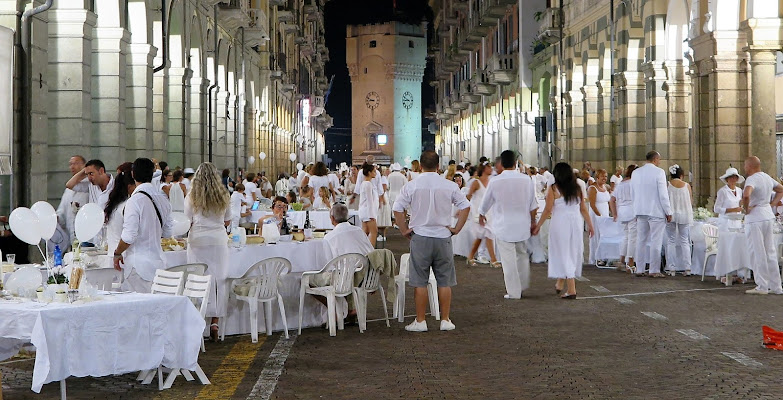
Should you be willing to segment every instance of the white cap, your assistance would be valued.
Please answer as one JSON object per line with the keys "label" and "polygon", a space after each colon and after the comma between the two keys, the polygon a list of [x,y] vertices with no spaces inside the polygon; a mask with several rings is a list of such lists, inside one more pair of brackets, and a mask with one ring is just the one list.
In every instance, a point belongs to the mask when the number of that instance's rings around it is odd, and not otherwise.
{"label": "white cap", "polygon": [[401,165],[400,164],[395,162],[396,163],[391,164],[390,166],[390,170],[393,171],[401,171],[402,169]]}
{"label": "white cap", "polygon": [[188,167],[184,169],[183,174],[194,174],[195,172],[193,168]]}

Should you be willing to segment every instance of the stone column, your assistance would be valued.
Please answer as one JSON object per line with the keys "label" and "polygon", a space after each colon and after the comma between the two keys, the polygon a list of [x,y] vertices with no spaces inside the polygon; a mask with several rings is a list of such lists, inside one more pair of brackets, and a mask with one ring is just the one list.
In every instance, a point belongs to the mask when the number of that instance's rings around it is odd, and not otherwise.
{"label": "stone column", "polygon": [[568,152],[567,158],[571,164],[581,166],[584,161],[584,103],[583,105],[584,96],[580,89],[568,91],[566,94],[566,129],[568,141],[567,147],[569,151]]}
{"label": "stone column", "polygon": [[153,119],[152,114],[152,78],[153,72],[152,65],[157,49],[148,44],[140,43],[131,43],[129,47],[127,60],[126,79],[127,84],[126,97],[126,159],[130,160],[140,157],[150,157],[149,150],[153,149],[152,134]]}
{"label": "stone column", "polygon": [[206,112],[207,92],[210,84],[209,80],[199,77],[193,77],[190,81],[189,92],[190,100],[188,109],[190,114],[189,121],[190,124],[186,142],[187,146],[185,162],[190,167],[195,169],[197,164],[199,164],[206,159]]}
{"label": "stone column", "polygon": [[[169,121],[168,122],[169,73],[170,68],[167,67],[153,74],[152,87],[153,92],[152,111],[152,119],[153,123],[152,130],[152,147],[149,151],[153,158],[155,158],[159,161],[163,160],[168,162],[167,158],[168,138],[167,130]],[[161,60],[158,56],[154,62],[155,67],[160,64]]]}
{"label": "stone column", "polygon": [[[31,156],[32,174],[46,172],[38,182],[48,183],[47,194],[42,193],[34,194],[34,199],[59,199],[63,192],[65,183],[71,176],[68,170],[68,159],[75,154],[83,155],[88,160],[100,156],[92,151],[93,142],[90,135],[92,128],[92,53],[93,28],[96,22],[96,15],[84,9],[81,1],[61,1],[45,14],[48,19],[48,65],[45,76],[50,85],[47,92],[39,90],[39,82],[33,82],[32,120],[35,128],[38,117],[35,109],[48,109],[48,129],[38,126],[42,131],[31,130],[34,140]],[[42,66],[46,64],[46,54],[32,61],[33,80],[41,76],[36,71],[44,72]],[[49,136],[39,144],[35,144],[35,136],[46,135],[47,131]],[[33,45],[43,45],[40,36],[33,35]]]}
{"label": "stone column", "polygon": [[108,169],[118,165],[126,160],[125,153],[126,143],[122,140],[126,133],[126,79],[127,51],[130,35],[126,29],[119,27],[97,27],[93,29],[94,37],[92,44],[92,80],[93,84],[92,107],[96,111],[93,116],[92,135],[93,157],[101,159]]}
{"label": "stone column", "polygon": [[612,168],[616,167],[615,148],[616,139],[614,129],[611,112],[612,103],[611,98],[611,81],[604,79],[596,82],[597,104],[597,143],[598,152],[596,160],[603,160]]}
{"label": "stone column", "polygon": [[168,68],[168,74],[169,78],[167,111],[168,111],[166,128],[167,142],[167,154],[165,159],[172,167],[179,166],[185,169],[186,138],[189,125],[188,117],[190,116],[187,110],[189,110],[188,101],[189,88],[192,72],[189,68]]}
{"label": "stone column", "polygon": [[583,121],[584,127],[582,161],[591,161],[594,168],[602,167],[609,171],[610,169],[604,159],[599,158],[599,151],[600,147],[599,140],[599,127],[598,122],[599,118],[598,97],[598,88],[594,85],[586,85],[581,88],[581,92],[583,96]]}
{"label": "stone column", "polygon": [[238,111],[237,113],[238,96],[234,93],[229,93],[226,106],[227,108],[227,115],[225,139],[225,154],[227,158],[226,163],[226,167],[232,168],[236,165],[239,165],[237,158],[237,147],[238,143],[236,143],[237,129],[237,124],[240,118]]}
{"label": "stone column", "polygon": [[771,173],[777,172],[776,132],[775,91],[776,53],[777,49],[773,50],[768,49],[762,50],[750,49],[751,80],[752,86],[751,95],[751,154],[756,155],[762,162],[763,168]]}
{"label": "stone column", "polygon": [[668,146],[668,159],[671,164],[678,163],[686,172],[693,173],[695,164],[691,162],[689,149],[691,145],[690,130],[691,123],[690,118],[690,109],[691,105],[690,98],[691,93],[690,86],[690,80],[684,68],[682,60],[668,60],[664,63],[667,79],[663,86],[665,92],[666,112],[668,127],[668,137],[666,142]]}
{"label": "stone column", "polygon": [[666,72],[663,68],[663,63],[658,61],[652,61],[642,64],[642,70],[644,74],[645,90],[645,129],[646,135],[647,151],[654,149],[660,153],[662,157],[662,163],[665,168],[671,164],[670,160],[668,141],[668,133],[667,102],[663,86],[666,81]]}
{"label": "stone column", "polygon": [[230,95],[227,91],[219,90],[215,96],[216,102],[215,132],[213,138],[213,147],[214,163],[220,168],[224,168],[229,167],[228,163],[228,159],[226,151],[227,132],[229,121],[227,121],[228,100]]}
{"label": "stone column", "polygon": [[645,126],[645,92],[640,73],[635,71],[627,71],[616,74],[617,90],[617,116],[619,124],[617,137],[616,158],[622,165],[644,161],[645,155],[648,150]]}

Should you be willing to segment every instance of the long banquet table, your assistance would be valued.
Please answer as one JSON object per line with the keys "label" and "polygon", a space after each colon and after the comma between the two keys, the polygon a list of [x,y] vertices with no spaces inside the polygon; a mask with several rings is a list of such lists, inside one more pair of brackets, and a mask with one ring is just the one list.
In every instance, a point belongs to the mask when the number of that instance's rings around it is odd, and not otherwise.
{"label": "long banquet table", "polygon": [[0,300],[0,339],[0,360],[14,356],[25,343],[31,343],[37,348],[31,390],[39,392],[44,384],[64,380],[69,377],[104,376],[157,368],[160,364],[166,367],[193,370],[197,363],[205,321],[190,301],[182,296],[173,296],[129,293],[125,294],[105,294],[97,301],[69,303],[40,303],[27,300]]}
{"label": "long banquet table", "polygon": [[[329,261],[329,252],[325,241],[321,239],[313,239],[303,242],[280,242],[276,244],[248,245],[238,249],[230,248],[229,255],[228,278],[241,278],[256,262],[273,257],[283,257],[292,262],[292,273],[282,276],[279,289],[284,301],[289,330],[298,327],[298,313],[301,272],[319,270]],[[228,305],[228,316],[218,323],[227,335],[251,333],[248,304],[230,298]],[[87,256],[88,263],[99,266],[95,268],[86,268],[87,280],[99,288],[111,289],[111,282],[121,280],[119,272],[107,267],[109,263],[106,256]],[[326,308],[310,296],[305,297],[303,327],[320,326],[326,319]],[[187,264],[187,250],[164,252],[167,267]],[[283,325],[276,307],[274,307],[273,331],[283,330]],[[258,321],[258,332],[266,332],[264,314],[260,313]]]}
{"label": "long banquet table", "polygon": [[[329,211],[310,211],[310,216],[311,224],[317,229],[333,229],[334,227],[331,222]],[[288,211],[287,214],[288,221],[291,225],[295,225],[302,229],[305,226],[307,211]],[[261,210],[257,211],[253,211],[251,217],[253,221],[257,221],[262,217],[266,215],[270,215],[272,211],[266,211]],[[358,215],[358,211],[354,210],[349,210],[349,217],[354,217]]]}

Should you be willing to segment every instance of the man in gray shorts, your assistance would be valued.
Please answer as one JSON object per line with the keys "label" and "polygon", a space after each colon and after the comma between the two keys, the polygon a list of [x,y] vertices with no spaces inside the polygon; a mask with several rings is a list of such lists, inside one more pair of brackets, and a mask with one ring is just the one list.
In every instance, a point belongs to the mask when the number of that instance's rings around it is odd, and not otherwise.
{"label": "man in gray shorts", "polygon": [[[411,241],[410,250],[409,284],[415,288],[416,319],[406,327],[406,331],[423,332],[428,330],[425,315],[428,299],[427,288],[431,267],[437,280],[441,319],[440,330],[452,330],[456,327],[450,320],[449,316],[451,297],[451,287],[456,285],[456,277],[451,240],[451,236],[458,234],[466,222],[470,209],[470,204],[455,182],[443,178],[436,173],[440,158],[434,151],[424,151],[419,159],[423,172],[418,178],[407,183],[400,192],[393,206],[394,215],[401,233]],[[451,227],[452,205],[459,210],[456,227]],[[410,225],[405,219],[405,209],[410,209]]]}

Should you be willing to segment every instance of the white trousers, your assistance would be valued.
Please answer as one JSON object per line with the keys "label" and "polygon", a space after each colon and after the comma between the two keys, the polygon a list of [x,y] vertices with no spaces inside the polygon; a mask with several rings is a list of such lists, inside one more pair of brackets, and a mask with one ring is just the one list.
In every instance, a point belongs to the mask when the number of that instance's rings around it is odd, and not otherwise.
{"label": "white trousers", "polygon": [[497,239],[496,243],[502,266],[507,293],[510,297],[516,299],[521,298],[522,292],[529,287],[530,267],[530,262],[526,244],[525,242],[505,242]]}
{"label": "white trousers", "polygon": [[745,223],[745,234],[750,251],[750,261],[754,275],[755,282],[759,288],[778,293],[782,292],[780,271],[778,265],[778,258],[773,233],[773,220],[749,223]]}
{"label": "white trousers", "polygon": [[[670,221],[666,226],[667,241],[666,254],[667,270],[680,271],[691,270],[691,243],[689,230],[690,228],[688,224],[678,224]],[[681,250],[681,257],[678,257],[677,247],[679,246]]]}
{"label": "white trousers", "polygon": [[628,260],[628,258],[633,258],[636,251],[637,233],[637,223],[635,218],[631,220],[622,223],[624,233],[623,240],[620,247],[620,256],[626,257],[626,263]]}
{"label": "white trousers", "polygon": [[666,220],[662,218],[647,216],[637,216],[637,238],[635,262],[639,267],[636,271],[643,272],[645,264],[649,264],[649,274],[660,273],[661,267],[661,252],[664,232],[666,225]]}
{"label": "white trousers", "polygon": [[121,286],[122,290],[127,291],[131,291],[139,293],[150,293],[151,291],[152,282],[142,279],[137,273],[134,268],[125,278]]}

